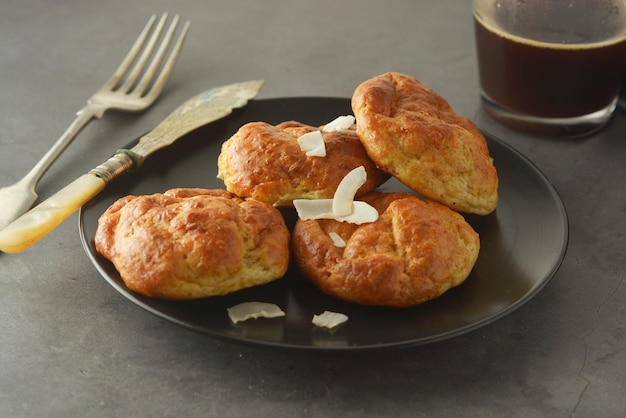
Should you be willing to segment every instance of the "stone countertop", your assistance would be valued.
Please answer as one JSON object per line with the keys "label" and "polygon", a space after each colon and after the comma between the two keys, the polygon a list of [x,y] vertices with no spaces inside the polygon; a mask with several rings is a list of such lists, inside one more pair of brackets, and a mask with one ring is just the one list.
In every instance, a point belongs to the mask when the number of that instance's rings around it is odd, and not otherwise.
{"label": "stone countertop", "polygon": [[109,77],[151,14],[169,10],[193,21],[186,45],[163,96],[149,111],[139,114],[110,113],[91,123],[48,172],[37,188],[43,200],[140,134],[152,128],[182,101],[210,87],[250,79],[266,79],[259,97],[324,96],[349,97],[360,81],[390,70],[411,74],[444,96],[455,110],[527,156],[553,183],[566,206],[570,227],[569,248],[560,270],[542,291],[515,312],[473,332],[431,344],[389,351],[363,352],[309,352],[267,349],[210,338],[160,319],[129,302],[101,278],[81,247],[76,214],[28,251],[16,255],[0,254],[0,417],[214,416],[233,417],[481,416],[558,417],[620,416],[626,409],[626,289],[624,285],[626,244],[626,112],[618,110],[607,128],[589,138],[574,140],[551,140],[524,135],[495,124],[480,108],[470,2],[393,0],[252,1],[188,0],[175,3],[165,1],[29,1],[1,3],[0,9],[0,185],[9,185],[26,173],[70,123],[89,95]]}

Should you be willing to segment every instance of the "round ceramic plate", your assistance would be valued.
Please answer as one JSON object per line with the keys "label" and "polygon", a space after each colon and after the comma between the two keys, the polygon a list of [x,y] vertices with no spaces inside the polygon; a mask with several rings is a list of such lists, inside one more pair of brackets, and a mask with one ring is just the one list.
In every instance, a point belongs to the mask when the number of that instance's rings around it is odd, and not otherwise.
{"label": "round ceramic plate", "polygon": [[[510,313],[536,295],[557,271],[565,254],[568,238],[568,227],[565,209],[555,189],[542,173],[525,157],[501,141],[487,136],[489,148],[499,173],[500,198],[497,210],[489,216],[467,216],[468,221],[481,236],[481,251],[472,273],[464,283],[437,299],[409,309],[400,309],[359,306],[336,300],[324,294],[302,277],[296,268],[291,268],[284,277],[270,284],[204,300],[173,302],[145,297],[127,289],[113,265],[95,251],[93,242],[99,216],[117,199],[126,195],[152,194],[179,187],[224,188],[223,183],[217,177],[217,159],[222,143],[242,125],[251,121],[264,121],[274,124],[291,119],[316,126],[323,124],[340,115],[352,114],[349,99],[308,97],[255,100],[226,118],[196,130],[166,149],[151,156],[138,171],[125,174],[116,180],[80,211],[80,233],[85,250],[99,272],[119,292],[132,302],[163,319],[211,336],[255,345],[297,349],[343,350],[395,348],[433,342],[462,334],[486,325]],[[227,308],[247,300],[275,303],[287,313],[283,318],[249,320],[235,325],[228,319]],[[331,331],[311,325],[312,316],[326,310],[345,313],[350,320]],[[381,186],[381,191],[406,191],[405,187],[393,179]],[[287,224],[292,226],[296,216],[285,210]]]}

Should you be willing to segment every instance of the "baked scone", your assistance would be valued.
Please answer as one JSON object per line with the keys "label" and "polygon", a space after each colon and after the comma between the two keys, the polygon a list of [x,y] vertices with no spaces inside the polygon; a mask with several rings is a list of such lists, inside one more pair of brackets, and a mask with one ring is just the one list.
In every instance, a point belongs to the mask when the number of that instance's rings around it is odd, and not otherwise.
{"label": "baked scone", "polygon": [[[379,193],[375,192],[361,198],[377,209],[380,215],[376,222],[358,225],[332,220],[298,220],[292,234],[292,255],[303,274],[324,292],[339,299],[358,304],[395,307],[410,307],[438,297],[451,288],[460,285],[469,275],[478,256],[480,244],[478,235],[460,214],[439,203],[423,201],[413,195],[401,193]],[[337,234],[346,244],[344,248],[336,246],[330,235],[331,231]]]}
{"label": "baked scone", "polygon": [[322,132],[326,153],[324,157],[307,156],[302,150],[297,140],[301,135],[321,129],[293,121],[286,121],[275,126],[262,122],[252,122],[244,125],[230,138],[223,145],[218,160],[218,177],[223,180],[228,191],[245,198],[252,198],[278,206],[290,206],[294,199],[311,199],[332,198],[339,183],[354,168],[363,166],[367,174],[367,182],[359,190],[357,195],[362,195],[373,190],[389,178],[389,175],[378,169],[368,156],[354,129],[326,132]]}
{"label": "baked scone", "polygon": [[171,189],[162,194],[123,197],[111,205],[99,219],[95,240],[96,250],[113,263],[128,288],[146,296],[175,300],[194,299],[226,294],[237,290],[270,282],[283,276],[289,264],[289,232],[278,209],[259,201],[246,201],[223,190],[189,189]]}
{"label": "baked scone", "polygon": [[414,78],[400,73],[389,72],[365,81],[356,88],[352,98],[352,108],[356,119],[357,131],[369,155],[378,166],[418,193],[432,200],[442,203],[456,211],[484,215],[494,211],[498,201],[498,176],[489,153],[485,138],[471,120],[456,114],[443,98]]}

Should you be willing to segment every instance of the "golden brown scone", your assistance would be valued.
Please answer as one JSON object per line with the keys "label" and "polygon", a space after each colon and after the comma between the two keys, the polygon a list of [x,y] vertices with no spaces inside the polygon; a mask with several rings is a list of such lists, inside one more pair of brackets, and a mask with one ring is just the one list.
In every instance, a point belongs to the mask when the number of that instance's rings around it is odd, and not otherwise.
{"label": "golden brown scone", "polygon": [[[437,202],[425,202],[412,195],[400,193],[371,193],[362,199],[376,208],[380,215],[378,220],[372,223],[359,225],[344,223],[333,220],[298,220],[292,235],[292,255],[304,275],[327,294],[346,301],[358,304],[397,307],[409,307],[438,297],[451,288],[460,285],[468,277],[478,256],[480,244],[478,235],[460,214]],[[329,236],[329,232],[336,232],[346,243],[345,248],[336,247]]]}
{"label": "golden brown scone", "polygon": [[241,197],[252,198],[278,206],[290,206],[294,199],[311,199],[332,198],[339,183],[350,171],[363,165],[367,173],[367,182],[359,190],[358,195],[368,193],[388,179],[389,175],[378,169],[368,156],[354,129],[329,132],[322,132],[326,149],[326,157],[307,157],[298,144],[297,138],[319,128],[288,120],[275,126],[262,122],[254,122],[244,125],[228,140],[224,143],[218,161],[218,177],[224,181],[227,190]]}
{"label": "golden brown scone", "polygon": [[95,238],[96,250],[112,262],[129,289],[147,296],[174,300],[193,299],[225,294],[241,289],[269,282],[285,275],[289,262],[289,232],[278,209],[262,202],[246,201],[223,190],[189,189],[173,189],[161,194],[124,197],[115,202],[100,218]]}
{"label": "golden brown scone", "polygon": [[486,140],[471,120],[456,114],[443,98],[414,78],[399,73],[389,72],[366,81],[357,87],[352,98],[352,108],[356,119],[357,131],[369,155],[379,167],[397,178],[403,183],[427,198],[442,203],[456,211],[485,215],[495,210],[498,200],[498,177],[487,147]]}

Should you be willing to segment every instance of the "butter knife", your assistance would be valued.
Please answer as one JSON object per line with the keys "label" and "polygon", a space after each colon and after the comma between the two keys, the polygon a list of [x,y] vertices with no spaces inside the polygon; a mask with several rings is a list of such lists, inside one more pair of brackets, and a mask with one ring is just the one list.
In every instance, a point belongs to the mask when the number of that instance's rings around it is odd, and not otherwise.
{"label": "butter knife", "polygon": [[8,225],[0,231],[0,251],[7,253],[17,253],[26,250],[45,236],[105,188],[107,184],[127,170],[138,168],[149,155],[171,144],[186,134],[199,127],[229,115],[233,109],[245,106],[249,100],[255,97],[263,84],[263,80],[245,81],[211,89],[191,98],[182,104],[155,128],[140,139],[137,145],[128,150],[119,150],[109,160],[83,175]]}

